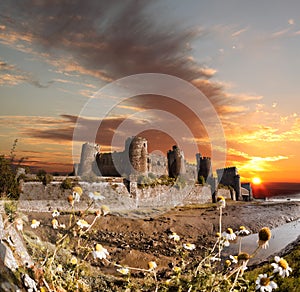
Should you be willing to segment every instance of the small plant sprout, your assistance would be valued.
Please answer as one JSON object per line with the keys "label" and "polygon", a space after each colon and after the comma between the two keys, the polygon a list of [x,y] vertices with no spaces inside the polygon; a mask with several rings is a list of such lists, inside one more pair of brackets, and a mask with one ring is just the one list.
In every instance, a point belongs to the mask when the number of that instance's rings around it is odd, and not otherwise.
{"label": "small plant sprout", "polygon": [[55,219],[52,219],[52,223],[51,221],[53,229],[58,229],[59,224],[57,220],[58,219],[53,218]]}
{"label": "small plant sprout", "polygon": [[95,249],[92,253],[92,254],[95,260],[97,258],[102,259],[106,259],[106,258],[109,254],[106,248],[105,248],[100,244],[96,244]]}
{"label": "small plant sprout", "polygon": [[180,237],[181,236],[177,235],[177,233],[173,232],[167,237],[170,239],[171,239],[175,241],[179,241],[180,239]]}
{"label": "small plant sprout", "polygon": [[53,216],[54,218],[59,216],[60,214],[61,213],[57,210],[54,210],[52,214],[52,218]]}
{"label": "small plant sprout", "polygon": [[31,228],[35,229],[40,226],[40,221],[36,220],[37,219],[33,219],[31,224]]}
{"label": "small plant sprout", "polygon": [[278,257],[280,256],[275,256],[274,261],[275,259],[275,263],[270,264],[272,265],[274,269],[273,272],[274,274],[277,273],[282,277],[283,277],[287,276],[288,278],[290,272],[292,272],[292,270],[289,266],[289,265],[285,259]]}
{"label": "small plant sprout", "polygon": [[190,251],[195,249],[196,248],[195,244],[189,243],[184,243],[183,245],[184,249],[189,250],[190,250]]}
{"label": "small plant sprout", "polygon": [[267,274],[260,274],[256,280],[256,290],[259,290],[261,292],[269,292],[273,290],[278,288],[278,285],[267,276]]}
{"label": "small plant sprout", "polygon": [[268,227],[264,227],[259,231],[258,235],[259,239],[258,240],[258,246],[264,249],[266,249],[269,245],[269,241],[271,238],[271,231]]}

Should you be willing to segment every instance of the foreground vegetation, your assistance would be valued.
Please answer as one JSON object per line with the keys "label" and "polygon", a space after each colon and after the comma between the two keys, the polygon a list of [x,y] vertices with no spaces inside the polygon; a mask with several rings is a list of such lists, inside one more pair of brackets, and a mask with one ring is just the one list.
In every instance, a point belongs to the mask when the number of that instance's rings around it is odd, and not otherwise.
{"label": "foreground vegetation", "polygon": [[[219,209],[219,228],[214,245],[208,249],[201,259],[194,257],[194,251],[201,248],[170,231],[166,239],[176,255],[168,267],[159,267],[155,260],[149,262],[147,268],[125,266],[114,260],[104,243],[94,239],[95,224],[100,218],[109,215],[109,207],[103,206],[93,214],[89,209],[94,206],[98,196],[93,197],[90,193],[91,200],[88,209],[76,213],[74,207],[81,200],[82,190],[78,185],[70,190],[71,194],[67,199],[70,205],[67,223],[61,219],[62,215],[56,210],[52,214],[51,222],[40,222],[34,218],[31,222],[26,222],[13,206],[6,206],[7,221],[13,223],[22,236],[35,263],[32,267],[22,266],[16,271],[14,276],[19,286],[25,286],[32,291],[162,291],[269,291],[277,289],[277,291],[294,291],[299,283],[299,249],[285,259],[277,257],[270,261],[270,265],[248,272],[248,260],[256,256],[258,251],[267,247],[272,234],[268,227],[262,228],[259,233],[257,248],[252,251],[243,251],[243,238],[251,232],[242,226],[236,232],[230,228],[222,228],[222,213],[226,205],[224,197],[218,197],[218,201],[215,206]],[[222,251],[234,240],[241,244],[235,254],[225,257]],[[51,240],[54,244],[43,242],[39,236],[44,228],[46,233],[51,225]],[[24,275],[28,276],[26,281],[24,283]]]}

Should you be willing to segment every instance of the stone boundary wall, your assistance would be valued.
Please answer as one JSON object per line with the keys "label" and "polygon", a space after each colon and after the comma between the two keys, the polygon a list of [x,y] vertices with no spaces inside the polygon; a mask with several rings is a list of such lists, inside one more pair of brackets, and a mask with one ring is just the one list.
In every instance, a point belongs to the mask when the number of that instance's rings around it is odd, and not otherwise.
{"label": "stone boundary wall", "polygon": [[[193,204],[203,204],[212,202],[210,186],[193,185],[189,185],[182,189],[176,187],[160,186],[153,188],[149,187],[141,189],[135,188],[133,193],[130,194],[124,184],[119,182],[99,182],[95,183],[79,182],[83,192],[80,203],[75,204],[76,209],[85,209],[91,201],[89,194],[95,192],[101,193],[101,197],[95,203],[91,208],[97,208],[103,205],[108,205],[112,212],[116,212],[144,208],[157,208],[164,207],[169,208],[180,205]],[[18,206],[19,210],[34,211],[40,212],[43,211],[50,211],[54,209],[69,210],[70,206],[67,200],[68,196],[72,194],[72,190],[64,190],[60,188],[60,182],[53,182],[45,186],[40,182],[27,182],[23,184]],[[218,194],[230,199],[230,191],[225,189],[220,189]]]}

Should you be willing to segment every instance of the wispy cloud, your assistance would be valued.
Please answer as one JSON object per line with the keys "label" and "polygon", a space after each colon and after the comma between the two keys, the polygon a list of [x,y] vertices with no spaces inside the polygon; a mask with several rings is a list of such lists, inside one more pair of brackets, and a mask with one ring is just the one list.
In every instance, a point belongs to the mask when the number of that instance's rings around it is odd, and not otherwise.
{"label": "wispy cloud", "polygon": [[235,31],[234,34],[233,32],[231,36],[234,37],[236,37],[247,31],[249,28],[247,27],[242,29],[241,29],[237,31]]}

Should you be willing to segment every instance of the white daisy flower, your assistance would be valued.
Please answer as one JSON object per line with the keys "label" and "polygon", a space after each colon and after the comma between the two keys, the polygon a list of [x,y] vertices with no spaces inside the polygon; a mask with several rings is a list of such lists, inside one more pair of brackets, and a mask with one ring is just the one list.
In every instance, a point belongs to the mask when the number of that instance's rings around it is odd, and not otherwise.
{"label": "white daisy flower", "polygon": [[117,271],[123,275],[128,275],[129,273],[129,269],[124,267],[122,268],[117,269]]}
{"label": "white daisy flower", "polygon": [[31,228],[35,229],[40,226],[40,221],[36,220],[37,219],[33,219],[31,224]]}
{"label": "white daisy flower", "polygon": [[92,253],[92,254],[95,260],[97,258],[102,259],[106,259],[106,258],[109,254],[106,248],[105,248],[100,244],[96,244],[95,250]]}
{"label": "white daisy flower", "polygon": [[246,236],[250,234],[251,232],[244,227],[246,226],[240,226],[239,230],[235,232],[236,235],[241,236]]}
{"label": "white daisy flower", "polygon": [[238,256],[234,256],[230,255],[229,258],[230,258],[232,263],[236,264],[238,261]]}
{"label": "white daisy flower", "polygon": [[155,261],[152,261],[148,262],[148,264],[149,270],[153,270],[157,268],[157,265]]}
{"label": "white daisy flower", "polygon": [[89,198],[95,201],[99,200],[103,200],[106,198],[98,192],[89,192]]}
{"label": "white daisy flower", "polygon": [[217,206],[220,208],[225,208],[226,204],[225,198],[222,196],[218,196],[217,199]]}
{"label": "white daisy flower", "polygon": [[217,261],[221,261],[221,258],[214,256],[209,259],[213,262]]}
{"label": "white daisy flower", "polygon": [[281,277],[285,277],[286,275],[288,278],[290,272],[292,272],[292,270],[285,259],[278,257],[280,256],[275,256],[274,260],[275,260],[276,263],[273,263],[271,264],[273,267],[274,268],[273,273],[278,273]]}
{"label": "white daisy flower", "polygon": [[60,214],[61,213],[57,210],[54,210],[52,214],[52,217],[58,217]]}
{"label": "white daisy flower", "polygon": [[271,238],[271,231],[268,227],[264,227],[259,231],[258,235],[259,239],[258,242],[258,246],[264,249],[266,249],[269,245],[269,241]]}
{"label": "white daisy flower", "polygon": [[180,240],[180,236],[178,235],[176,234],[178,233],[172,232],[168,237],[169,239],[173,239],[175,241],[179,241]]}
{"label": "white daisy flower", "polygon": [[60,272],[59,273],[63,272],[63,266],[60,264],[59,263],[56,269],[56,272]]}
{"label": "white daisy flower", "polygon": [[52,221],[52,225],[53,229],[57,229],[59,225],[57,219],[54,218]]}
{"label": "white daisy flower", "polygon": [[278,287],[278,286],[273,280],[272,282],[268,276],[267,278],[267,274],[260,274],[256,280],[256,290],[259,290],[261,292],[265,292],[263,291],[270,292],[274,289],[277,289]]}
{"label": "white daisy flower", "polygon": [[227,228],[227,230],[226,231],[222,233],[222,235],[226,240],[230,240],[231,241],[236,239],[236,235],[233,231],[232,228]]}
{"label": "white daisy flower", "polygon": [[182,245],[184,246],[183,247],[187,250],[194,250],[196,248],[195,244],[187,243]]}
{"label": "white daisy flower", "polygon": [[102,205],[101,208],[102,215],[105,216],[110,213],[110,208],[108,206],[104,205]]}
{"label": "white daisy flower", "polygon": [[84,219],[80,219],[79,221],[78,219],[77,225],[81,228],[87,228],[91,225],[87,223]]}

